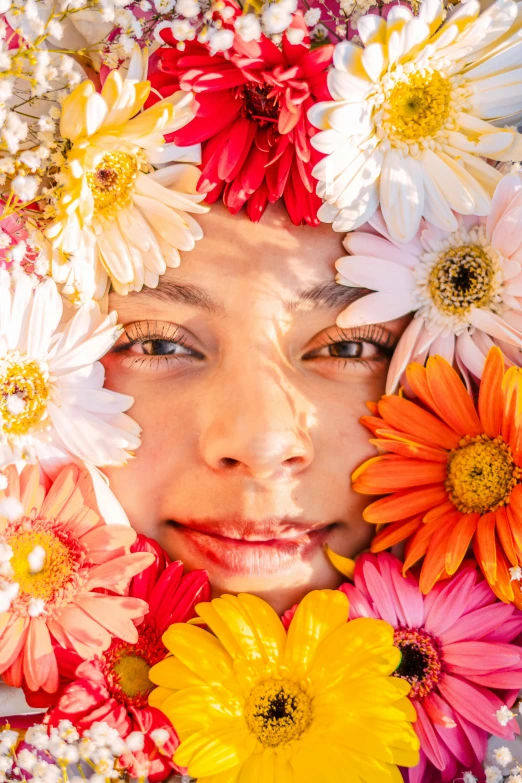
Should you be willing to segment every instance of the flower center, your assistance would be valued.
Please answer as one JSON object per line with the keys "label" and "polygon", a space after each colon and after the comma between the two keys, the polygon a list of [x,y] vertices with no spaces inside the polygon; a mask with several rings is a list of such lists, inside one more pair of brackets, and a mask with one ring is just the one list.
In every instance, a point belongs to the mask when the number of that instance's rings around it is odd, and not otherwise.
{"label": "flower center", "polygon": [[167,651],[154,629],[142,624],[139,628],[139,636],[136,645],[131,645],[115,638],[103,656],[103,665],[109,691],[112,697],[125,706],[141,709],[147,706],[149,693],[155,688],[148,675],[152,666],[164,659]]}
{"label": "flower center", "polygon": [[428,284],[431,297],[436,307],[443,313],[447,315],[466,315],[472,307],[483,307],[491,302],[495,278],[495,266],[492,259],[485,249],[478,245],[466,244],[457,247],[453,247],[440,257],[430,273]]}
{"label": "flower center", "polygon": [[254,120],[263,126],[269,123],[273,123],[277,122],[280,113],[279,100],[279,95],[271,95],[273,88],[269,85],[260,85],[256,83],[248,83],[242,87],[242,93],[244,109],[244,113],[247,118]]}
{"label": "flower center", "polygon": [[[47,602],[67,586],[73,574],[77,569],[78,555],[68,538],[57,525],[53,525],[46,520],[31,520],[24,518],[9,526],[5,534],[6,540],[14,552],[10,562],[13,573],[12,579],[19,584],[19,597],[24,598],[39,598]],[[38,546],[44,551],[36,567],[32,556]]]}
{"label": "flower center", "polygon": [[132,192],[134,188],[134,181],[140,169],[140,164],[137,156],[119,151],[106,153],[94,172],[87,173],[87,181],[94,200],[94,214],[104,214],[113,213],[123,208],[130,202]]}
{"label": "flower center", "polygon": [[269,679],[257,685],[250,694],[247,700],[245,708],[245,719],[249,729],[265,747],[274,747],[299,738],[310,725],[312,718],[312,700],[298,684],[288,680]]}
{"label": "flower center", "polygon": [[49,391],[47,380],[48,375],[44,368],[37,362],[28,360],[18,354],[7,358],[0,364],[0,415],[4,432],[15,435],[25,435],[42,422],[46,414]]}
{"label": "flower center", "polygon": [[508,502],[512,490],[520,478],[521,472],[513,460],[510,448],[500,436],[492,440],[484,434],[473,439],[468,436],[461,441],[460,447],[450,452],[448,460],[447,478],[445,486],[455,507],[464,513],[492,511]]}
{"label": "flower center", "polygon": [[394,84],[387,94],[383,118],[383,126],[389,137],[397,141],[409,143],[434,137],[445,125],[449,118],[452,93],[452,82],[437,71],[416,71],[406,75]]}
{"label": "flower center", "polygon": [[436,640],[423,630],[398,627],[394,631],[394,644],[401,651],[402,657],[401,662],[393,676],[407,680],[412,687],[408,698],[422,698],[431,692],[440,678],[442,670],[440,647]]}

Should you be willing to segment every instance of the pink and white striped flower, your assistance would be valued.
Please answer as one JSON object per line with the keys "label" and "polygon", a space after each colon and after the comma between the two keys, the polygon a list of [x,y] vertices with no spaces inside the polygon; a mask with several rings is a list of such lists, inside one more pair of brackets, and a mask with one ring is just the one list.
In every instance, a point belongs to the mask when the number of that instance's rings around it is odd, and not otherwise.
{"label": "pink and white striped flower", "polygon": [[410,361],[424,362],[428,356],[438,354],[451,363],[455,362],[465,376],[481,377],[486,354],[494,344],[500,346],[509,364],[521,365],[519,350],[522,345],[522,178],[514,173],[504,177],[496,188],[488,217],[457,215],[457,231],[445,231],[425,221],[413,239],[404,244],[394,241],[388,231],[381,213],[377,212],[363,229],[348,234],[343,243],[350,255],[337,260],[338,282],[348,286],[364,287],[375,292],[356,300],[338,316],[337,323],[344,328],[392,320],[412,312],[416,315],[404,332],[394,353],[388,376],[387,393],[393,392]]}

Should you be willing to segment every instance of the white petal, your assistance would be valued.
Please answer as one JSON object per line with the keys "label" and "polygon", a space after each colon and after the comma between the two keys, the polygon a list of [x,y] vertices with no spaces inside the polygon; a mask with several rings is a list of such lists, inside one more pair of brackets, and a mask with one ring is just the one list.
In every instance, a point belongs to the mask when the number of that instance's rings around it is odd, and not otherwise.
{"label": "white petal", "polygon": [[402,157],[394,150],[390,150],[385,154],[380,182],[381,210],[391,236],[399,242],[408,242],[414,237],[418,230],[424,207],[424,186],[422,164],[410,156]]}
{"label": "white petal", "polygon": [[408,292],[402,293],[394,291],[392,292],[381,292],[369,294],[354,302],[339,315],[336,322],[342,328],[347,328],[379,323],[384,323],[406,315],[411,309],[411,304]]}
{"label": "white petal", "polygon": [[387,67],[388,61],[386,49],[380,42],[367,44],[363,52],[363,65],[368,75],[373,82],[378,82]]}
{"label": "white petal", "polygon": [[342,275],[355,282],[357,286],[364,287],[376,291],[386,291],[397,290],[405,292],[413,290],[415,282],[414,277],[411,271],[405,267],[381,258],[377,258],[369,256],[360,255],[355,256],[346,256],[336,261],[335,267]]}
{"label": "white petal", "polygon": [[425,200],[424,203],[424,216],[426,220],[443,230],[448,232],[452,232],[456,231],[458,227],[457,220],[446,199],[443,192],[437,183],[433,179],[426,166],[423,171]]}
{"label": "white petal", "polygon": [[59,324],[63,309],[62,301],[55,284],[54,280],[48,279],[43,281],[35,287],[27,333],[27,354],[31,357],[37,358],[48,353],[51,341],[51,336]]}
{"label": "white petal", "polygon": [[376,14],[367,14],[360,18],[357,23],[357,31],[364,45],[366,46],[371,43],[378,42],[384,44],[386,43],[386,20]]}

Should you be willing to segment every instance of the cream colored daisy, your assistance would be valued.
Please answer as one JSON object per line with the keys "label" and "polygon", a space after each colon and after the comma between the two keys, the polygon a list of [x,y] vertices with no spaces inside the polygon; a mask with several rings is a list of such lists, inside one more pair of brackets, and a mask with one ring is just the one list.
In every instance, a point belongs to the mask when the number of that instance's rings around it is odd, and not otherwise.
{"label": "cream colored daisy", "polygon": [[318,216],[338,231],[349,231],[368,221],[380,205],[388,231],[395,241],[408,242],[416,235],[422,216],[444,231],[457,231],[456,214],[485,216],[489,212],[492,194],[502,175],[484,160],[522,161],[522,136],[513,128],[497,127],[515,122],[522,109],[522,14],[513,0],[499,0],[481,15],[479,0],[469,0],[444,20],[441,0],[424,0],[417,18],[404,5],[392,8],[386,20],[371,14],[359,20],[358,29],[365,48],[344,41],[335,48],[334,66],[327,80],[334,100],[317,104],[308,111],[311,122],[322,131],[312,138],[312,144],[325,155],[312,172],[319,181],[317,192],[325,201]]}
{"label": "cream colored daisy", "polygon": [[[66,287],[64,293],[85,298],[103,296],[110,281],[117,292],[123,294],[141,289],[144,285],[155,287],[168,266],[178,266],[181,252],[193,249],[196,240],[203,236],[200,226],[189,213],[204,213],[209,209],[200,203],[205,197],[195,191],[200,171],[190,162],[199,162],[199,146],[182,149],[164,143],[164,135],[184,125],[194,117],[190,109],[191,94],[180,92],[141,111],[150,94],[150,82],[141,80],[143,66],[141,53],[137,49],[126,72],[114,70],[110,73],[99,94],[91,80],[82,81],[64,101],[60,126],[61,135],[70,141],[71,146],[59,177],[62,184],[56,209],[56,217],[46,232],[53,245],[52,274],[56,281]],[[154,171],[153,165],[174,160],[186,161]]]}

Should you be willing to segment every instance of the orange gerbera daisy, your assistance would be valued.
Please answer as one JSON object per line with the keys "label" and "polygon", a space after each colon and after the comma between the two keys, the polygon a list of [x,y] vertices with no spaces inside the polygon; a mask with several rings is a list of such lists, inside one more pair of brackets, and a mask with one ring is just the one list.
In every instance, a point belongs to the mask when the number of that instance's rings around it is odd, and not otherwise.
{"label": "orange gerbera daisy", "polygon": [[487,357],[476,406],[456,371],[440,356],[429,358],[426,368],[415,363],[407,368],[407,380],[418,399],[415,403],[401,396],[385,395],[377,405],[369,404],[372,415],[360,419],[376,435],[370,442],[389,453],[368,460],[352,476],[355,491],[367,494],[387,495],[365,508],[364,516],[366,521],[383,527],[372,542],[372,552],[380,551],[407,539],[404,572],[423,558],[420,580],[422,592],[428,593],[437,581],[456,572],[471,546],[484,575],[499,598],[522,607],[520,580],[522,557],[522,368],[510,367],[505,373],[503,356],[499,348],[492,348]]}
{"label": "orange gerbera daisy", "polygon": [[137,537],[132,527],[106,524],[96,510],[92,486],[88,472],[71,465],[63,469],[47,492],[41,483],[38,466],[26,466],[19,477],[13,465],[4,473],[6,488],[0,491],[0,526],[2,563],[0,627],[0,671],[6,683],[19,687],[25,681],[30,691],[42,688],[50,693],[56,691],[59,683],[57,663],[53,643],[75,651],[85,660],[99,655],[110,646],[113,635],[134,644],[139,636],[134,621],[140,621],[148,611],[148,604],[143,600],[125,595],[131,578],[151,564],[153,556],[146,552],[130,553],[129,548]]}

